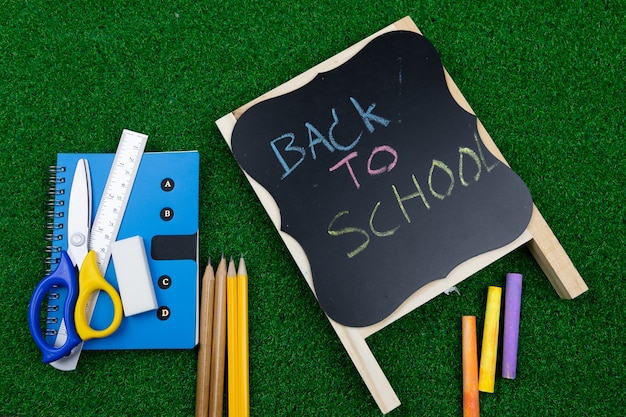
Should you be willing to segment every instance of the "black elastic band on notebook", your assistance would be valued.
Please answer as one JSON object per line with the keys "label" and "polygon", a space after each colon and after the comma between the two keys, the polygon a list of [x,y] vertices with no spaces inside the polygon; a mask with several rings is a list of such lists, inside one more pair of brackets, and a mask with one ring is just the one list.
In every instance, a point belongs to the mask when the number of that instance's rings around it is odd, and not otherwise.
{"label": "black elastic band on notebook", "polygon": [[196,260],[197,248],[197,233],[190,235],[158,235],[153,237],[151,243],[151,257],[155,260],[184,260],[182,259]]}

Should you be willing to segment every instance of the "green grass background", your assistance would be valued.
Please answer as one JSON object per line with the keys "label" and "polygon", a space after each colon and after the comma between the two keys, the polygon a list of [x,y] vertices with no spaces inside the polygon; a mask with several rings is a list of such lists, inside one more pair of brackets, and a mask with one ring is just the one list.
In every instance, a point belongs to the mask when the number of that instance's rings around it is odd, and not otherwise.
{"label": "green grass background", "polygon": [[114,152],[123,128],[149,134],[148,150],[199,150],[201,157],[200,230],[202,263],[223,253],[246,256],[250,278],[250,353],[251,413],[255,416],[375,416],[381,414],[225,144],[213,121],[408,14],[441,53],[443,63],[515,171],[527,182],[536,203],[591,289],[573,301],[560,300],[526,248],[517,250],[459,285],[461,296],[442,295],[367,340],[402,403],[390,416],[461,416],[462,394],[460,316],[476,315],[481,326],[488,285],[504,285],[505,273],[514,270],[525,274],[517,380],[497,380],[495,394],[480,394],[483,416],[622,416],[626,414],[625,259],[626,213],[625,75],[626,5],[623,1],[493,1],[489,2],[421,1],[125,1],[55,2],[15,0],[0,6],[0,269],[0,416],[189,416],[194,414],[197,351],[133,351],[83,352],[77,371],[65,374],[44,365],[27,329],[26,312],[31,292],[44,273],[47,171],[57,152]]}

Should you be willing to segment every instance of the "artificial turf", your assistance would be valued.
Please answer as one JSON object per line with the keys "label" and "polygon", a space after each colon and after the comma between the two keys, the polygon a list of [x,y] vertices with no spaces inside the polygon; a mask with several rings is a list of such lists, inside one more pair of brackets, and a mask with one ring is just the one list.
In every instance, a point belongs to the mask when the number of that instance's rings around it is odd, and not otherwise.
{"label": "artificial turf", "polygon": [[458,285],[461,295],[440,296],[368,339],[369,345],[402,403],[390,416],[462,415],[461,315],[476,315],[481,326],[488,285],[504,285],[505,274],[514,270],[524,275],[524,285],[517,380],[496,380],[495,394],[480,394],[483,416],[618,416],[626,414],[626,299],[624,290],[626,226],[626,97],[624,72],[626,28],[624,1],[496,1],[470,5],[452,1],[183,1],[65,2],[23,1],[5,2],[0,9],[0,174],[2,189],[0,196],[0,311],[3,315],[0,363],[0,416],[182,416],[194,414],[197,350],[83,352],[77,371],[63,373],[41,363],[41,357],[28,332],[26,311],[31,293],[44,271],[48,166],[54,164],[57,152],[114,152],[122,128],[149,134],[148,151],[199,150],[201,158],[200,239],[202,264],[224,254],[245,255],[250,279],[250,374],[251,416],[380,416],[380,412],[214,124],[217,119],[408,14],[438,50],[446,68],[514,170],[527,184],[537,205],[590,288],[573,301],[560,300],[528,250],[522,247]]}

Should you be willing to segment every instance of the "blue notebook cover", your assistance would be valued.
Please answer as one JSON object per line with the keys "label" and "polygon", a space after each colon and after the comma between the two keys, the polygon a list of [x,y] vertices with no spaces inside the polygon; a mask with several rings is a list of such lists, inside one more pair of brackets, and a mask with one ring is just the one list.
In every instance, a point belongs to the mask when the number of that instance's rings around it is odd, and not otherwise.
{"label": "blue notebook cover", "polygon": [[[181,152],[145,153],[142,158],[118,234],[117,240],[139,235],[143,240],[159,309],[123,318],[120,326],[114,334],[106,338],[87,340],[83,346],[87,350],[146,349],[186,349],[195,347],[198,339],[199,275],[198,262],[199,155],[197,151]],[[96,213],[115,154],[72,154],[62,153],[57,155],[57,165],[54,170],[54,228],[51,236],[51,269],[55,268],[61,250],[67,248],[67,230],[64,223],[74,171],[78,160],[84,158],[88,159],[91,176],[93,209],[92,219]],[[101,329],[107,327],[113,316],[112,303],[106,294],[100,293],[91,322],[92,328]],[[48,333],[59,329],[61,308],[57,312],[53,311],[48,312]],[[105,278],[118,290],[113,258],[109,263]],[[49,300],[48,310],[54,310],[54,304],[63,305],[65,292],[59,287],[59,300]],[[51,345],[57,336],[49,335],[47,340]]]}

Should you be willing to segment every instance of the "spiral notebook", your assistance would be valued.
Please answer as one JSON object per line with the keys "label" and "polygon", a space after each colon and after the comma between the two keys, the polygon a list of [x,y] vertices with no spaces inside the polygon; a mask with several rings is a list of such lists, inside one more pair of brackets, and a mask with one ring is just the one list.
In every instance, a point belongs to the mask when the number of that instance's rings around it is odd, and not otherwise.
{"label": "spiral notebook", "polygon": [[[85,350],[149,349],[186,349],[195,347],[198,339],[199,275],[198,262],[198,210],[199,188],[199,155],[197,151],[181,152],[145,153],[142,158],[117,238],[119,240],[134,236],[142,236],[158,305],[158,309],[123,318],[121,325],[114,334],[106,338],[89,340],[84,343]],[[51,208],[49,214],[51,218],[47,263],[50,271],[56,268],[61,250],[67,248],[66,222],[65,210],[68,206],[72,179],[77,161],[81,158],[87,158],[90,166],[94,217],[107,179],[115,154],[76,154],[62,153],[57,155],[56,166],[51,167]],[[58,288],[59,297],[48,301],[47,342],[53,344],[60,324],[61,306],[65,299],[64,288]],[[96,329],[107,327],[113,315],[112,303],[108,297],[101,295],[98,299],[90,325]],[[104,276],[117,290],[117,281],[112,260]]]}

